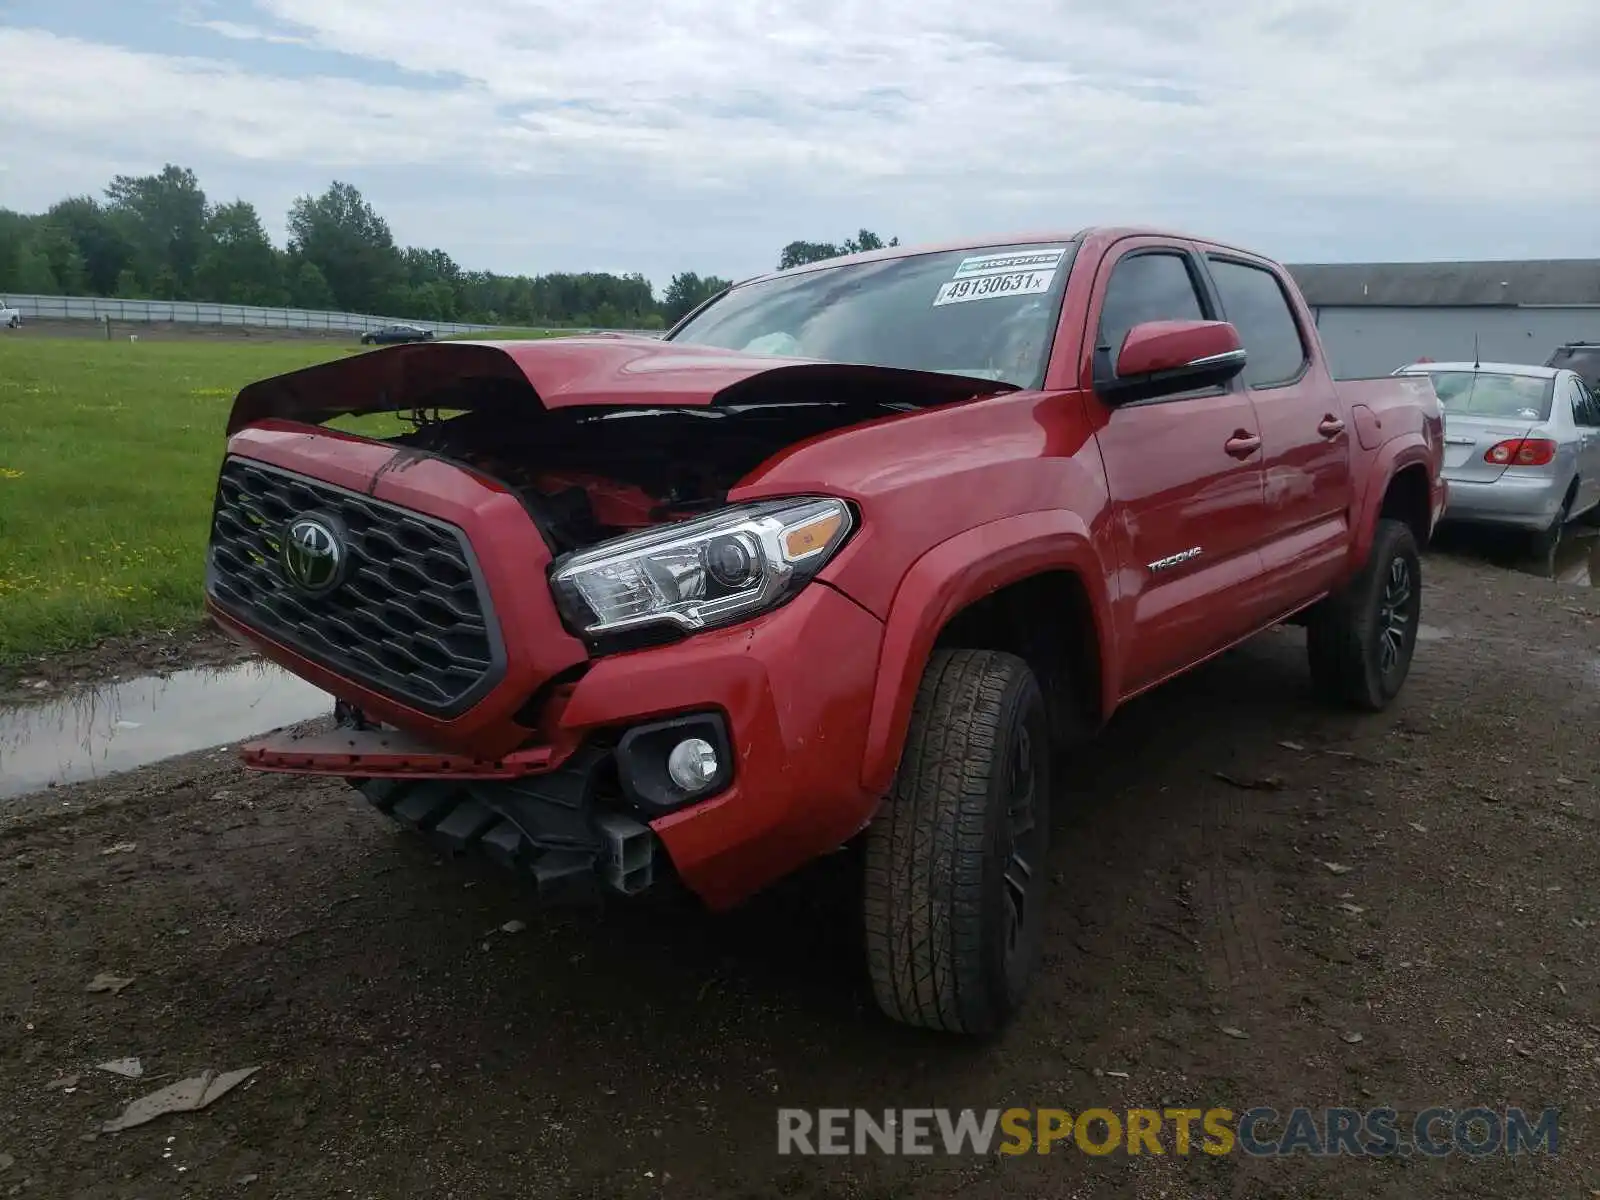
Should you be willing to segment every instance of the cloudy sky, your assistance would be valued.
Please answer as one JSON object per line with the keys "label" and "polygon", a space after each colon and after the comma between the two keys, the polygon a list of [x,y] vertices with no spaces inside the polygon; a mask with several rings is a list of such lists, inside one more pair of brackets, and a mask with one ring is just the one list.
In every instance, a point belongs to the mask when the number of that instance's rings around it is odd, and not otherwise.
{"label": "cloudy sky", "polygon": [[738,277],[770,268],[789,239],[838,240],[863,225],[904,241],[1115,222],[1157,223],[1234,240],[1290,261],[1600,256],[1600,19],[1584,0],[1030,0],[563,0],[0,0],[0,206],[37,210],[68,193],[98,192],[114,172],[147,173],[170,161],[195,168],[212,199],[251,199],[278,240],[290,199],[342,177],[363,189],[405,244],[439,245],[465,265],[506,271],[639,270],[658,282],[683,269]]}

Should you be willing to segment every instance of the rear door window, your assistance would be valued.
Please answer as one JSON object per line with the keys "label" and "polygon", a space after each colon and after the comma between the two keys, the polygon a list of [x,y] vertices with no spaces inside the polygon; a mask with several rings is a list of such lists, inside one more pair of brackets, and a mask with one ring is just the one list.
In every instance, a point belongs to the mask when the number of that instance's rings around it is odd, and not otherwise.
{"label": "rear door window", "polygon": [[1600,402],[1581,380],[1574,378],[1571,383],[1575,391],[1573,407],[1575,421],[1578,425],[1586,427],[1600,427]]}
{"label": "rear door window", "polygon": [[1248,388],[1261,389],[1292,384],[1303,374],[1309,360],[1300,328],[1278,277],[1269,269],[1208,255],[1208,267],[1222,305],[1221,317],[1236,326],[1248,358],[1242,376]]}

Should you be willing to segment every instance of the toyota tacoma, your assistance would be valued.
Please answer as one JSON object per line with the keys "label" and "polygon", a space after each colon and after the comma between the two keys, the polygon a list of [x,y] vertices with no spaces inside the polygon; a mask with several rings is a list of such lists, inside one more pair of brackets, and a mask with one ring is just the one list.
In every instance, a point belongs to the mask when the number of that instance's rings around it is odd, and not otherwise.
{"label": "toyota tacoma", "polygon": [[881,1008],[905,1023],[976,1035],[1000,1029],[1018,1008],[1040,951],[1055,775],[1119,705],[1274,625],[1304,625],[1311,679],[1331,701],[1379,711],[1402,689],[1415,647],[1422,594],[1419,556],[1443,508],[1441,409],[1427,376],[1333,382],[1308,308],[1285,270],[1257,253],[1155,230],[1095,229],[1065,236],[867,252],[754,278],[713,297],[660,339],[624,335],[402,345],[252,383],[234,400],[215,502],[205,582],[208,611],[222,627],[337,699],[332,726],[273,734],[240,748],[250,768],[347,778],[381,811],[451,851],[483,853],[536,884],[639,893],[670,880],[720,911],[841,846],[858,850],[868,975]]}

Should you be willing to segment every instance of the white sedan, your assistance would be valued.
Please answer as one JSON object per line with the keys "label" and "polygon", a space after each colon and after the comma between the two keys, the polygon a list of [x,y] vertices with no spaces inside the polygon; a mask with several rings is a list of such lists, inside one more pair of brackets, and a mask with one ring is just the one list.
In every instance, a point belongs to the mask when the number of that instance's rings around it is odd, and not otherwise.
{"label": "white sedan", "polygon": [[1574,371],[1543,366],[1458,362],[1412,364],[1395,375],[1429,375],[1440,400],[1445,422],[1444,478],[1449,482],[1445,520],[1516,527],[1533,533],[1539,554],[1549,554],[1566,523],[1583,514],[1600,515],[1600,403]]}
{"label": "white sedan", "polygon": [[0,327],[13,329],[20,328],[22,321],[22,316],[19,310],[10,306],[4,299],[0,297]]}

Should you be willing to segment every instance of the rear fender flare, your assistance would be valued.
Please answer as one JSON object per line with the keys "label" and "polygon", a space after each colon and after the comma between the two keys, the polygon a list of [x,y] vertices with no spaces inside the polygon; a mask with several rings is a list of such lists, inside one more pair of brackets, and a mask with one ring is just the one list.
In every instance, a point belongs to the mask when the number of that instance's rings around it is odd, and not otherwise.
{"label": "rear fender flare", "polygon": [[1431,488],[1437,485],[1437,468],[1428,444],[1420,434],[1396,437],[1379,448],[1365,472],[1369,484],[1361,497],[1354,523],[1350,569],[1352,574],[1358,573],[1366,563],[1374,543],[1378,522],[1389,487],[1401,471],[1414,467],[1420,467],[1428,478]]}
{"label": "rear fender flare", "polygon": [[1089,597],[1101,659],[1102,713],[1109,713],[1114,702],[1117,664],[1114,660],[1106,566],[1095,551],[1087,525],[1075,514],[1065,511],[1041,511],[1005,518],[976,527],[931,548],[911,566],[896,591],[886,620],[869,720],[862,774],[863,787],[872,795],[885,795],[891,786],[910,723],[913,702],[937,638],[951,618],[971,604],[1004,587],[1043,572],[1066,570],[1077,575]]}

